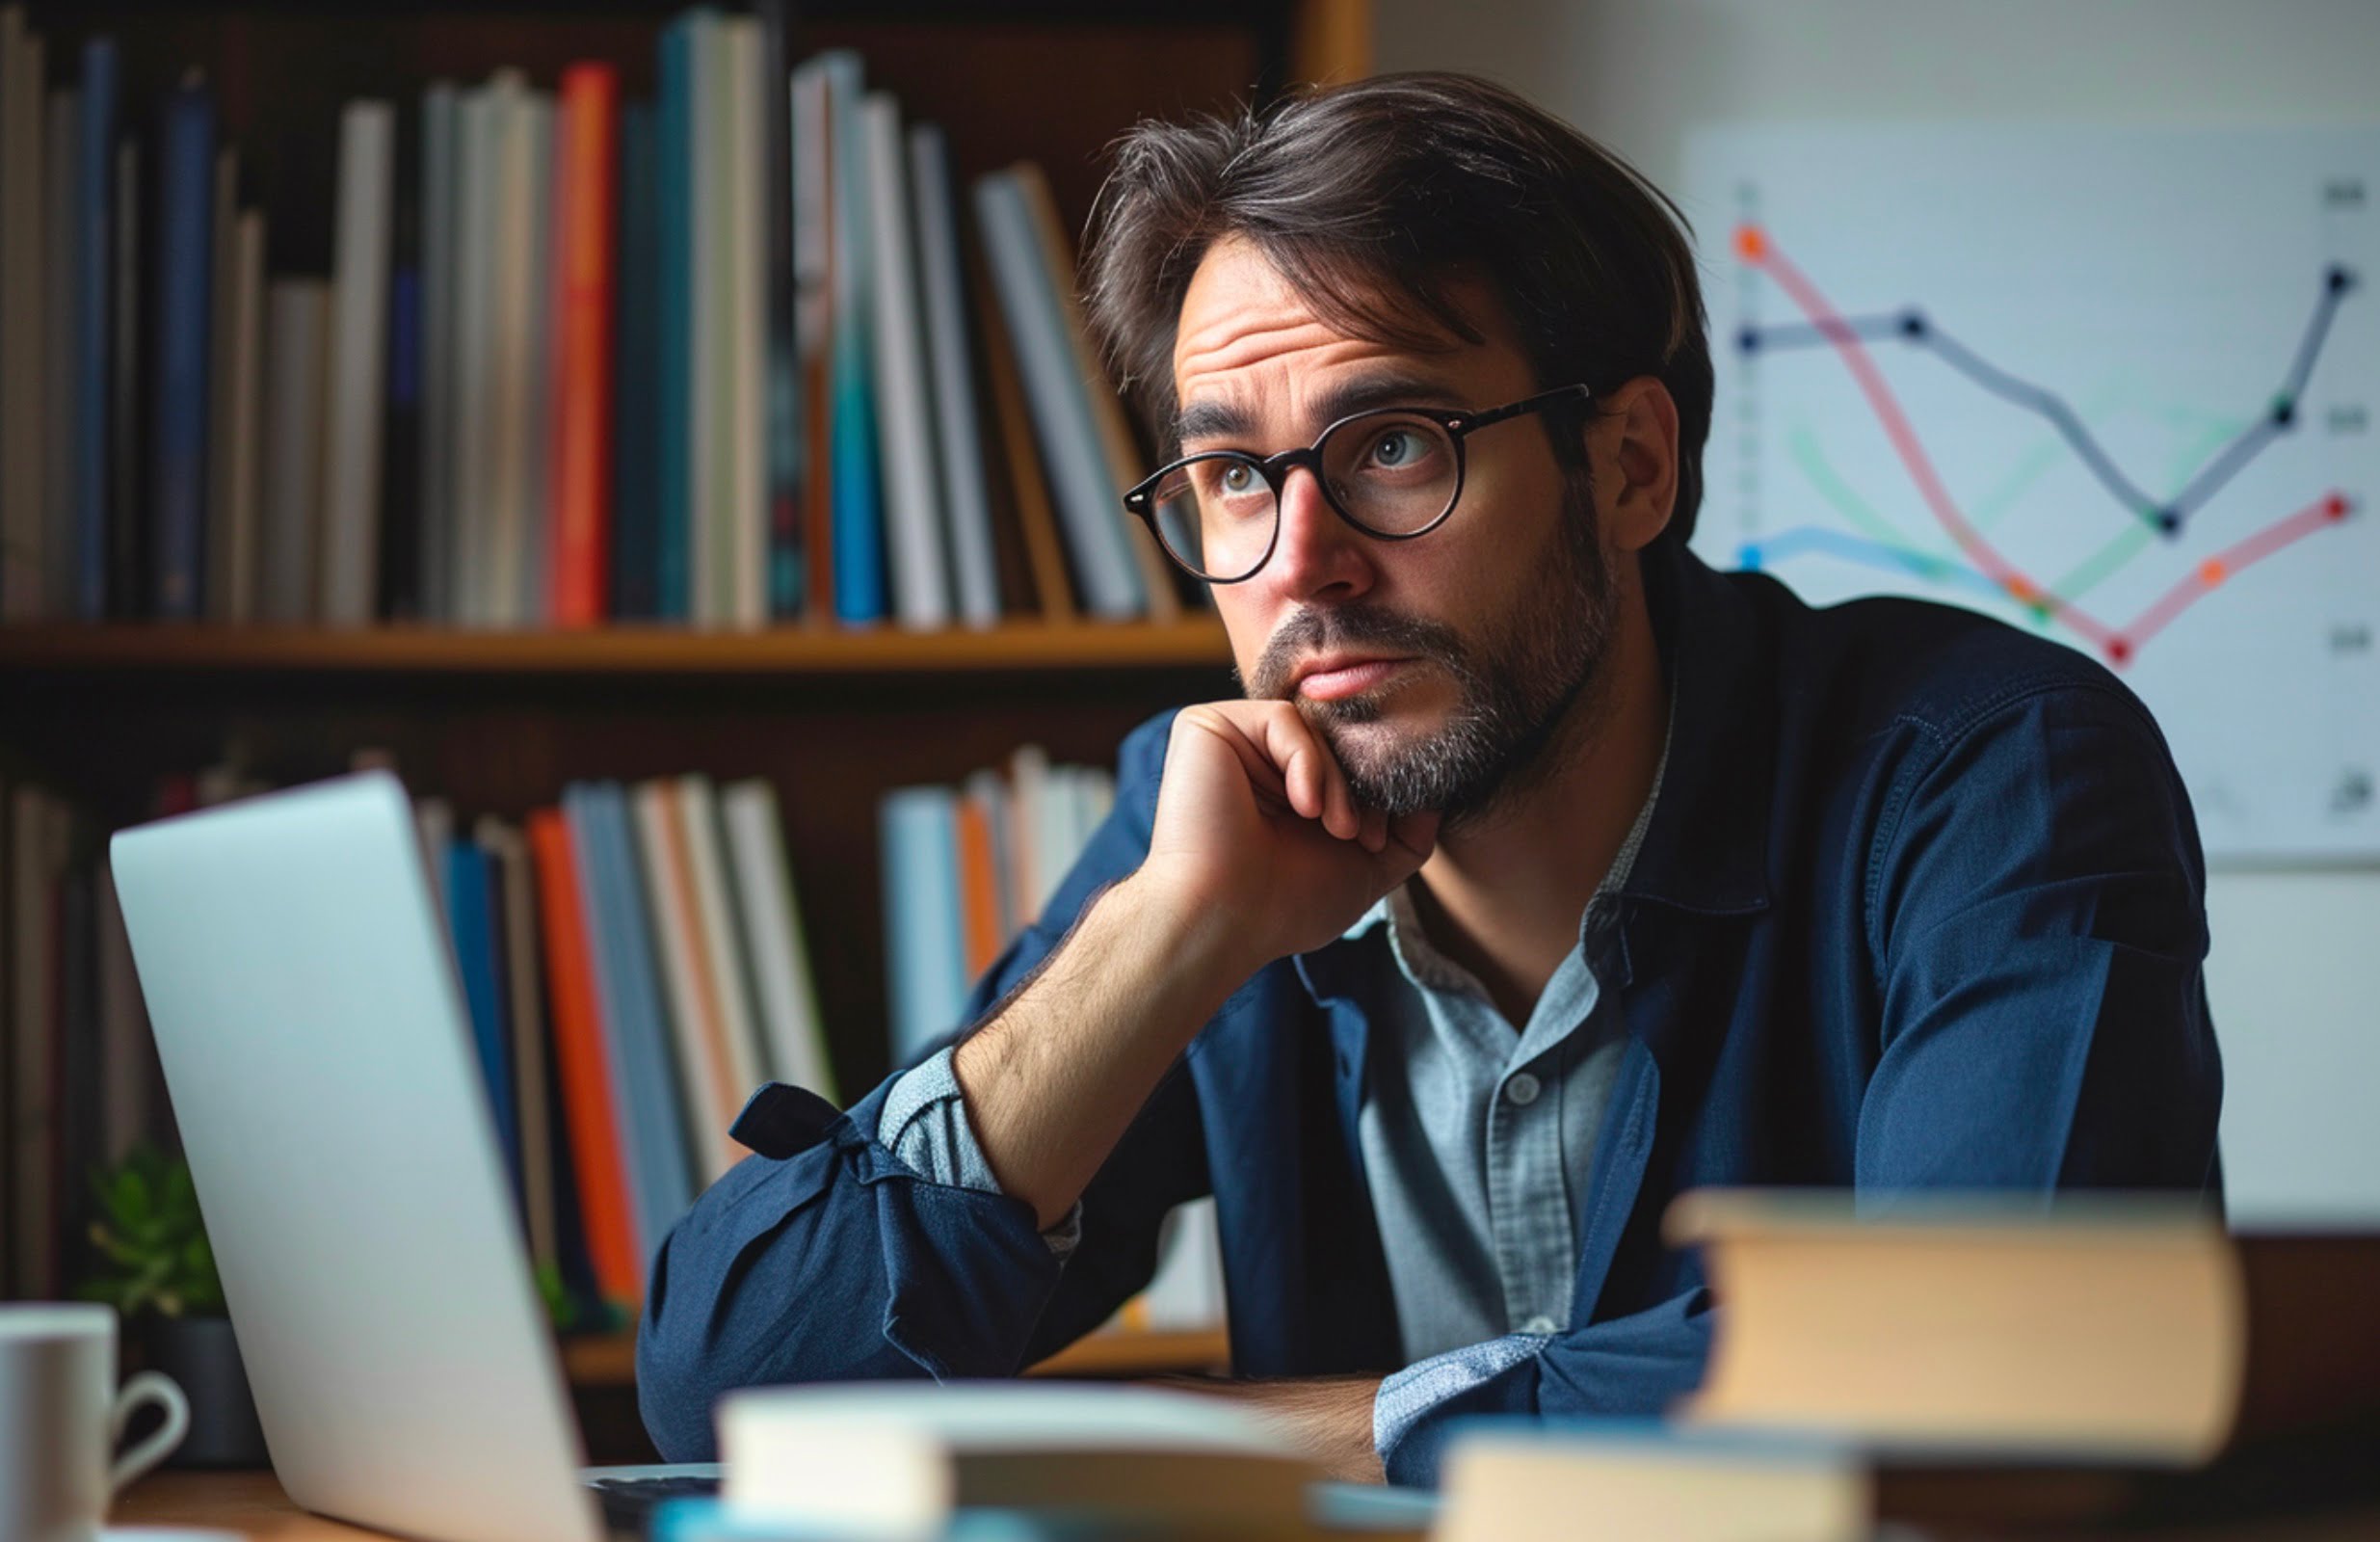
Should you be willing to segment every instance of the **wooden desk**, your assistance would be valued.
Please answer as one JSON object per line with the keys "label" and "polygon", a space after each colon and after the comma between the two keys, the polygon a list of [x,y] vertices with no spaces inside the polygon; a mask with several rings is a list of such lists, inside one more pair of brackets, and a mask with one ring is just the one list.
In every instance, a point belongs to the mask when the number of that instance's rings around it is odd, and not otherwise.
{"label": "wooden desk", "polygon": [[223,1529],[260,1542],[384,1542],[385,1535],[314,1516],[295,1507],[271,1471],[231,1473],[160,1472],[136,1482],[114,1506],[111,1525],[172,1525]]}

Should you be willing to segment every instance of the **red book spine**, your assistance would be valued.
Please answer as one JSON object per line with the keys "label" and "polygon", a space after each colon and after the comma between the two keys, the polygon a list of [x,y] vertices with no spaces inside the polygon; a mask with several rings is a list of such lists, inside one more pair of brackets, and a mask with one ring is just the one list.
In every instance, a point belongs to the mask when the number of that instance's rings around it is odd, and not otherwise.
{"label": "red book spine", "polygon": [[553,446],[552,598],[556,625],[584,627],[603,623],[609,610],[610,463],[615,264],[613,242],[618,172],[619,85],[615,67],[585,62],[568,66],[561,80],[555,222],[555,439]]}
{"label": "red book spine", "polygon": [[643,1277],[627,1188],[622,1136],[617,1126],[585,924],[569,829],[559,810],[541,809],[528,815],[526,827],[536,878],[559,1083],[588,1252],[598,1286],[607,1298],[631,1308],[641,1300]]}

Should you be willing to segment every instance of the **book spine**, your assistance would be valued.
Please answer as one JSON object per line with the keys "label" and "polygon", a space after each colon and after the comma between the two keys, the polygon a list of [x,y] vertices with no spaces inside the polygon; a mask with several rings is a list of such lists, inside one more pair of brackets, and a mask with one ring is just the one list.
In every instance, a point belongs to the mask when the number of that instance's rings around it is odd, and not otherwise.
{"label": "book spine", "polygon": [[339,190],[334,253],[333,312],[324,476],[320,607],[323,621],[342,626],[370,623],[376,598],[394,142],[394,113],[386,102],[360,100],[348,103],[341,120]]}
{"label": "book spine", "polygon": [[804,416],[795,331],[794,221],[790,88],[791,0],[755,0],[762,37],[759,108],[764,144],[759,185],[765,218],[766,253],[763,274],[768,307],[766,432],[768,506],[765,599],[769,616],[786,620],[801,614],[806,590],[803,492],[805,471]]}
{"label": "book spine", "polygon": [[518,169],[522,172],[520,273],[528,286],[517,294],[520,306],[518,492],[519,526],[517,583],[514,619],[517,624],[535,626],[552,623],[553,486],[556,447],[556,394],[559,388],[554,366],[561,294],[555,280],[555,189],[557,116],[551,93],[530,91],[521,103]]}
{"label": "book spine", "polygon": [[869,308],[874,303],[874,264],[859,118],[861,95],[860,65],[857,55],[839,52],[826,56],[826,109],[830,137],[833,301],[831,400],[833,595],[837,620],[861,625],[883,620],[888,609],[875,417],[875,367],[869,353]]}
{"label": "book spine", "polygon": [[611,572],[613,615],[622,619],[649,620],[659,616],[659,417],[664,408],[657,385],[663,335],[657,310],[661,245],[655,113],[648,103],[625,105],[621,115],[620,191],[617,213],[618,273],[614,299],[619,365],[614,375],[616,393]]}
{"label": "book spine", "polygon": [[991,267],[1057,509],[1088,611],[1104,619],[1132,619],[1146,612],[1147,600],[1118,519],[1107,509],[1113,495],[1062,315],[1051,290],[1027,205],[1013,175],[993,173],[975,183],[975,201]]}
{"label": "book spine", "polygon": [[212,92],[201,80],[186,79],[166,97],[160,134],[160,183],[158,357],[153,398],[152,502],[155,521],[151,610],[160,619],[196,620],[201,609],[208,422],[208,337],[212,306],[211,278],[215,113]]}
{"label": "book spine", "polygon": [[885,795],[880,807],[892,1062],[910,1065],[937,1039],[958,1027],[966,991],[954,791],[945,786],[898,787]]}
{"label": "book spine", "polygon": [[926,364],[898,103],[887,92],[868,94],[859,113],[876,279],[870,314],[870,340],[877,365],[877,413],[880,454],[885,475],[885,508],[896,615],[903,627],[923,630],[947,626],[951,609],[930,383]]}
{"label": "book spine", "polygon": [[507,1175],[516,1202],[520,1191],[520,1151],[501,975],[489,853],[475,841],[458,838],[448,842],[445,861],[447,923],[472,1031],[474,1047],[496,1135],[507,1164]]}
{"label": "book spine", "polygon": [[44,387],[41,312],[44,305],[43,176],[42,138],[46,51],[43,40],[28,31],[22,7],[0,8],[0,621],[34,618],[40,612],[42,576],[37,560],[45,512],[41,397]]}
{"label": "book spine", "polygon": [[229,332],[225,342],[232,358],[228,394],[229,417],[219,435],[219,450],[227,464],[223,483],[227,503],[226,537],[229,545],[225,619],[240,625],[257,620],[260,582],[259,508],[266,227],[264,214],[251,208],[237,216],[232,246],[234,273]]}
{"label": "book spine", "polygon": [[719,47],[727,83],[724,91],[727,223],[726,363],[729,376],[728,463],[725,480],[727,524],[724,542],[726,602],[734,625],[752,629],[769,621],[768,570],[771,530],[770,359],[767,220],[765,210],[766,130],[761,117],[763,39],[757,18],[732,15],[723,24]]}
{"label": "book spine", "polygon": [[264,427],[267,455],[264,485],[260,611],[266,621],[288,625],[312,621],[318,492],[321,482],[323,388],[327,368],[330,298],[327,285],[316,279],[276,279],[268,287]]}
{"label": "book spine", "polygon": [[626,1138],[617,1116],[612,1069],[607,1061],[590,952],[588,914],[582,902],[570,828],[560,810],[542,809],[528,816],[528,837],[538,883],[547,997],[552,1005],[555,1060],[571,1161],[589,1256],[600,1292],[613,1302],[635,1303],[642,1295],[641,1257],[625,1167]]}
{"label": "book spine", "polygon": [[76,297],[77,351],[76,362],[77,436],[74,466],[76,524],[74,613],[86,621],[103,620],[107,609],[107,523],[109,516],[109,385],[113,213],[119,84],[117,48],[113,39],[102,37],[87,40],[83,50],[78,219],[82,226]]}
{"label": "book spine", "polygon": [[971,626],[995,625],[1000,610],[984,458],[981,441],[953,193],[945,136],[937,125],[919,124],[910,131],[908,147],[935,419],[941,499],[959,614]]}
{"label": "book spine", "polygon": [[457,619],[454,582],[456,521],[454,461],[456,370],[459,340],[456,314],[459,279],[460,96],[454,84],[440,80],[425,89],[421,110],[421,386],[418,556],[420,612],[424,620],[451,622]]}
{"label": "book spine", "polygon": [[223,145],[215,153],[210,214],[210,293],[207,406],[208,448],[200,548],[206,560],[200,579],[199,612],[211,621],[228,620],[232,551],[228,479],[232,465],[228,448],[231,413],[229,398],[234,347],[232,308],[236,279],[235,235],[238,212],[239,160],[237,148]]}
{"label": "book spine", "polygon": [[793,128],[792,198],[795,329],[803,447],[801,515],[804,547],[802,611],[821,618],[834,614],[832,546],[833,471],[831,448],[832,354],[834,321],[832,145],[827,63],[815,58],[795,68],[790,83]]}
{"label": "book spine", "polygon": [[766,1075],[838,1101],[776,794],[770,783],[755,779],[727,786],[721,795],[727,854],[734,874],[758,1012],[768,1050]]}
{"label": "book spine", "polygon": [[554,621],[564,626],[597,625],[607,615],[612,491],[609,465],[616,176],[618,72],[607,65],[581,64],[565,70],[561,88],[563,163],[558,168],[556,253],[558,257],[561,303],[556,372],[557,418],[554,500]]}
{"label": "book spine", "polygon": [[661,33],[656,118],[659,250],[658,292],[659,348],[657,616],[681,622],[693,618],[693,506],[696,424],[692,417],[696,340],[694,325],[695,248],[694,186],[697,170],[693,162],[694,66],[690,18],[681,16]]}
{"label": "book spine", "polygon": [[149,512],[145,502],[145,439],[141,387],[145,375],[144,334],[145,226],[142,216],[143,158],[139,143],[128,138],[118,148],[114,178],[115,211],[111,285],[109,450],[109,507],[106,524],[106,602],[109,616],[130,620],[145,614],[147,592],[146,553],[150,536]]}
{"label": "book spine", "polygon": [[426,619],[428,575],[423,566],[425,504],[422,490],[422,439],[425,431],[426,269],[421,132],[398,133],[391,170],[391,230],[385,344],[384,414],[375,614],[393,620]]}
{"label": "book spine", "polygon": [[44,147],[47,163],[44,179],[44,279],[47,291],[42,309],[44,370],[44,509],[38,567],[41,579],[40,613],[53,620],[75,614],[77,507],[78,392],[76,364],[79,340],[77,295],[82,270],[79,249],[83,233],[78,216],[82,116],[79,92],[71,89],[50,93]]}

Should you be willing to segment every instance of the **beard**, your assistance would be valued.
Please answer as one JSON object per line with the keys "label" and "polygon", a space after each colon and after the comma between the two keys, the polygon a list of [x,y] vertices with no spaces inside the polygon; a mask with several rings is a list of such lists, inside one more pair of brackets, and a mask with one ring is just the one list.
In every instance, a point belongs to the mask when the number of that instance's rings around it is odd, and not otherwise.
{"label": "beard", "polygon": [[[1291,700],[1337,758],[1357,803],[1395,816],[1438,809],[1445,831],[1476,826],[1560,764],[1562,746],[1590,730],[1607,693],[1604,668],[1618,611],[1616,586],[1600,547],[1593,496],[1582,470],[1571,476],[1541,580],[1474,642],[1445,625],[1361,604],[1301,609],[1279,628],[1242,683],[1249,698]],[[1412,656],[1441,668],[1454,681],[1458,700],[1442,724],[1415,734],[1394,735],[1381,729],[1396,684],[1338,700],[1317,701],[1295,695],[1290,673],[1305,653],[1358,646]]]}

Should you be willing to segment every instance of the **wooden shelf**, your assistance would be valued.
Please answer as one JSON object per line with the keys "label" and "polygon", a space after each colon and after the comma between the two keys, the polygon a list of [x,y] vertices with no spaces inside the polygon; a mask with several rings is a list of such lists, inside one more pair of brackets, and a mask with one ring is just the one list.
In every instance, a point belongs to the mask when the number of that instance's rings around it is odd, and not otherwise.
{"label": "wooden shelf", "polygon": [[446,674],[589,677],[614,675],[865,675],[1217,666],[1230,661],[1226,633],[1213,616],[1198,616],[1174,624],[1010,622],[992,628],[925,632],[795,625],[745,631],[623,625],[574,630],[500,631],[419,626],[335,628],[172,625],[27,625],[0,628],[0,675],[37,671],[109,674],[119,672],[306,675]]}
{"label": "wooden shelf", "polygon": [[[1031,1374],[1042,1376],[1102,1378],[1219,1371],[1229,1367],[1229,1334],[1219,1329],[1190,1332],[1106,1332],[1090,1335],[1033,1368]],[[634,1337],[630,1333],[564,1339],[562,1345],[567,1380],[578,1388],[623,1387],[634,1384]]]}

